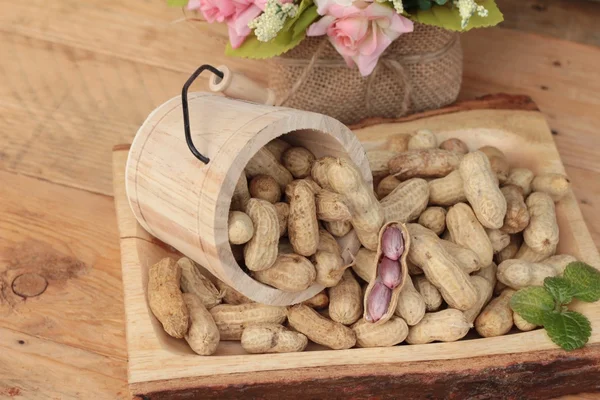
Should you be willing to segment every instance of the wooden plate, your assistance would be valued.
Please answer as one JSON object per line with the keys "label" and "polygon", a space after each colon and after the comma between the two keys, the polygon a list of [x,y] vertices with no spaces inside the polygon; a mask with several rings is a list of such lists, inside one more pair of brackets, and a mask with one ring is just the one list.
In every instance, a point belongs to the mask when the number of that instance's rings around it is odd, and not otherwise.
{"label": "wooden plate", "polygon": [[[325,350],[315,345],[303,353],[263,355],[246,355],[238,342],[221,342],[217,354],[209,357],[194,355],[185,342],[167,336],[149,310],[145,292],[148,267],[165,256],[176,256],[174,250],[150,236],[136,222],[127,202],[123,178],[128,146],[115,146],[113,155],[115,198],[120,234],[129,362],[129,382],[132,393],[145,399],[182,398],[192,395],[202,399],[251,397],[258,398],[365,398],[375,396],[410,399],[447,397],[468,398],[483,396],[546,398],[560,395],[598,390],[597,380],[600,369],[600,304],[576,303],[573,308],[585,314],[592,322],[592,336],[586,348],[568,353],[557,348],[542,330],[491,338],[464,340],[457,342],[369,349]],[[492,96],[478,100],[460,103],[450,107],[397,120],[370,120],[355,126],[354,130],[366,149],[384,148],[390,136],[425,128],[433,130],[440,138],[459,137],[473,149],[486,144],[496,146],[505,152],[512,165],[531,168],[535,172],[565,172],[544,117],[528,97]],[[556,206],[561,235],[558,253],[567,253],[600,268],[600,257],[583,219],[574,195],[571,193]]]}

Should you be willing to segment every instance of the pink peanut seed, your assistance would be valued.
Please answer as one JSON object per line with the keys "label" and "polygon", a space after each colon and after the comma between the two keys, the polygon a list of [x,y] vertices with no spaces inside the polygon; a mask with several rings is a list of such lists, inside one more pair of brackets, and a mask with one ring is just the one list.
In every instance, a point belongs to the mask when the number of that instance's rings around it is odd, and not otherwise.
{"label": "pink peanut seed", "polygon": [[391,299],[392,292],[378,277],[367,299],[367,322],[376,322],[381,319],[388,309]]}
{"label": "pink peanut seed", "polygon": [[388,227],[384,232],[382,238],[382,250],[384,255],[388,258],[392,260],[398,260],[402,255],[404,251],[404,241],[402,233],[399,228],[393,227]]}
{"label": "pink peanut seed", "polygon": [[392,260],[384,256],[379,265],[378,270],[378,274],[382,281],[384,285],[390,289],[394,289],[402,282],[401,269],[399,261]]}

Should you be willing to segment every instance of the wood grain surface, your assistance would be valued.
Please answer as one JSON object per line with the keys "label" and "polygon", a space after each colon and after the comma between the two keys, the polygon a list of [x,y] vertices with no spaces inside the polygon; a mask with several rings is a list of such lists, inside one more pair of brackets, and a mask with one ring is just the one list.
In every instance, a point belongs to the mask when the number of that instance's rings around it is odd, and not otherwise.
{"label": "wood grain surface", "polygon": [[[27,1],[0,0],[0,215],[0,276],[3,282],[0,309],[0,398],[47,399],[128,399],[120,261],[111,176],[111,149],[114,144],[129,142],[150,111],[178,93],[190,73],[203,62],[224,63],[264,82],[264,64],[224,58],[220,40],[202,36],[201,25],[175,21],[182,17],[181,9],[168,9],[162,1],[89,0]],[[599,126],[600,80],[596,72],[600,56],[599,48],[512,30],[497,28],[464,34],[465,72],[463,100],[498,91],[530,95],[548,118],[586,220],[596,243],[600,245],[600,218],[595,211],[600,203],[600,153]],[[16,296],[5,282],[19,271],[40,275],[48,284],[40,295],[24,298]],[[559,26],[552,31],[564,39],[568,30]],[[541,23],[529,29],[551,34]]]}

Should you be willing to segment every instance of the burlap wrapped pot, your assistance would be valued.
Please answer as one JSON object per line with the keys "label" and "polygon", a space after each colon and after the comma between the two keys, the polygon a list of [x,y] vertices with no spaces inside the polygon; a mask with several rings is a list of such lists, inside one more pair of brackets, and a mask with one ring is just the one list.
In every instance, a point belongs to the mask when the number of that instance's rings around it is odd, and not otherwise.
{"label": "burlap wrapped pot", "polygon": [[414,32],[402,35],[385,51],[371,76],[362,77],[357,68],[348,68],[343,59],[325,37],[307,38],[298,46],[282,56],[269,60],[269,87],[275,90],[279,105],[326,114],[350,125],[369,117],[383,117],[394,118],[417,112],[441,107],[456,100],[461,86],[463,65],[462,51],[458,34],[447,30],[415,23]]}

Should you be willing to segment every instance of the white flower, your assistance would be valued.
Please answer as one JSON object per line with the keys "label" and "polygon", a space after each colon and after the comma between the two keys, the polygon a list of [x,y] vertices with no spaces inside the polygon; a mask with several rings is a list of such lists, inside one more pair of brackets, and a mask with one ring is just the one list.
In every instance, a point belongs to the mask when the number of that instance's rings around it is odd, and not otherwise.
{"label": "white flower", "polygon": [[458,7],[461,18],[461,27],[462,29],[466,28],[471,17],[477,12],[478,15],[482,17],[488,17],[488,11],[483,6],[479,5],[473,0],[455,0],[454,5]]}
{"label": "white flower", "polygon": [[248,25],[254,32],[258,40],[264,42],[268,42],[275,38],[282,29],[288,17],[293,18],[296,14],[298,10],[298,6],[290,3],[283,4],[277,0],[268,0],[263,14],[251,21]]}

